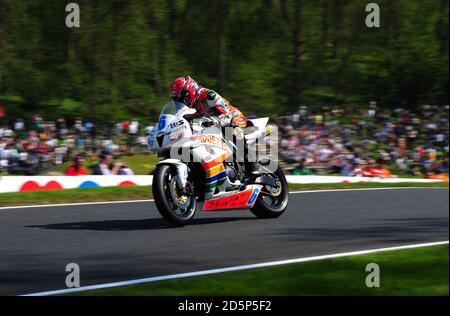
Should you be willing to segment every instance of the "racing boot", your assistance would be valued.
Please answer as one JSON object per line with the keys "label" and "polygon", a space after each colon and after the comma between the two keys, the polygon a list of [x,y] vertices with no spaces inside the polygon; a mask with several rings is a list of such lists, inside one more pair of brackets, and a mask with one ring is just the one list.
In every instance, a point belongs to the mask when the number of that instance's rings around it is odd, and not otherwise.
{"label": "racing boot", "polygon": [[262,175],[262,172],[259,164],[260,163],[247,161],[246,164],[246,174],[247,174],[249,178],[254,178],[258,177]]}
{"label": "racing boot", "polygon": [[256,149],[254,148],[249,148],[249,146],[246,140],[244,142],[244,155],[245,167],[246,173],[249,178],[254,178],[258,177],[262,175],[262,171],[258,162],[257,161]]}

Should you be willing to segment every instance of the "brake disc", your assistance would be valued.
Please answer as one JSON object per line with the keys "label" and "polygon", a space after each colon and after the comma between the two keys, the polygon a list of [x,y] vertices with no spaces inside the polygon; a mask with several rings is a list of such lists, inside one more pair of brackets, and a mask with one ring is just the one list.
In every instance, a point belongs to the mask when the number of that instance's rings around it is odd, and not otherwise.
{"label": "brake disc", "polygon": [[190,199],[191,197],[185,194],[179,189],[177,184],[176,177],[171,178],[170,189],[171,196],[175,204],[181,209],[186,209],[189,207],[190,203]]}

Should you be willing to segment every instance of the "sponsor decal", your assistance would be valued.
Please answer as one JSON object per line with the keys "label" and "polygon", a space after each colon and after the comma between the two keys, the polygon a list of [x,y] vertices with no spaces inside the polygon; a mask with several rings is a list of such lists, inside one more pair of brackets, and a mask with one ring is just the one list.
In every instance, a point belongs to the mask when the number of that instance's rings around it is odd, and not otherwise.
{"label": "sponsor decal", "polygon": [[201,159],[201,163],[203,163],[211,161],[213,159],[212,155],[209,155],[207,156],[203,159]]}
{"label": "sponsor decal", "polygon": [[227,145],[219,138],[213,135],[195,135],[197,136],[193,136],[192,140],[194,141],[198,141],[203,144],[207,144],[219,147],[225,150],[229,150]]}
{"label": "sponsor decal", "polygon": [[163,115],[159,120],[158,125],[158,130],[161,130],[165,128],[166,127],[166,123],[167,117]]}
{"label": "sponsor decal", "polygon": [[170,141],[174,141],[182,139],[184,136],[184,131],[180,130],[182,131],[176,132],[174,132],[170,134],[169,139]]}
{"label": "sponsor decal", "polygon": [[261,188],[257,187],[253,190],[251,197],[250,195],[250,198],[247,203],[249,205],[253,205],[255,202],[257,198],[260,191],[260,189]]}
{"label": "sponsor decal", "polygon": [[179,126],[183,126],[184,125],[184,121],[182,120],[180,120],[180,121],[172,123],[169,126],[169,128],[173,129]]}
{"label": "sponsor decal", "polygon": [[[233,209],[246,208],[255,202],[259,192],[260,188],[259,186],[252,186],[245,190],[236,194],[221,198],[209,200],[204,203],[203,210],[206,211],[218,210],[227,209]],[[253,203],[249,203],[252,199]]]}
{"label": "sponsor decal", "polygon": [[212,160],[205,162],[202,164],[203,168],[207,170],[217,166],[221,164],[232,154],[231,151],[230,151],[223,154],[213,158]]}

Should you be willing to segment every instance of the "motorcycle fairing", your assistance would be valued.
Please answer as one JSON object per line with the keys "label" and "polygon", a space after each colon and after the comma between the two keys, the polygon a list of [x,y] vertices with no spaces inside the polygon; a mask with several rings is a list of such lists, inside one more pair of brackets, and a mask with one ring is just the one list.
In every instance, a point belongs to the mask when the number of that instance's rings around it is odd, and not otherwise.
{"label": "motorcycle fairing", "polygon": [[215,197],[214,194],[217,187],[220,192],[224,192],[226,188],[232,185],[228,178],[228,176],[223,163],[232,155],[232,151],[228,145],[224,143],[222,139],[218,135],[210,134],[201,134],[203,135],[193,137],[193,142],[199,142],[204,146],[200,146],[193,149],[194,158],[199,159],[196,161],[201,161],[201,164],[205,171],[206,178],[205,181],[205,199],[211,199]]}
{"label": "motorcycle fairing", "polygon": [[265,117],[266,118],[252,119],[250,120],[255,128],[255,130],[254,131],[250,133],[245,135],[245,139],[246,138],[248,143],[251,144],[255,143],[257,139],[260,139],[264,137],[266,133],[266,128],[269,118]]}
{"label": "motorcycle fairing", "polygon": [[194,156],[202,157],[201,164],[205,171],[205,198],[204,203],[199,207],[204,211],[224,210],[235,209],[252,208],[261,190],[262,185],[249,185],[244,190],[238,189],[231,191],[227,190],[233,186],[229,179],[223,163],[233,154],[233,150],[226,144],[218,134],[203,134],[192,138],[194,142],[199,142],[204,146],[199,146],[194,149]]}
{"label": "motorcycle fairing", "polygon": [[203,204],[203,211],[223,210],[230,209],[240,209],[249,208],[253,207],[261,190],[262,186],[258,185],[249,185],[246,189],[238,193],[219,198],[208,200]]}
{"label": "motorcycle fairing", "polygon": [[204,192],[214,192],[215,188],[219,185],[223,184],[225,180],[227,177],[227,173],[223,164],[222,162],[218,165],[205,170],[206,174],[206,191]]}
{"label": "motorcycle fairing", "polygon": [[[216,127],[206,128],[193,124],[191,129],[184,115],[192,114],[196,111],[188,109],[185,105],[170,102],[163,107],[158,125],[149,135],[148,144],[151,149],[157,152],[163,152],[175,148],[188,148],[195,162],[200,162],[206,177],[204,183],[205,190],[203,200],[199,206],[203,211],[211,211],[225,209],[247,209],[253,207],[261,191],[262,185],[257,184],[247,185],[243,190],[239,181],[230,183],[224,163],[233,153],[234,146],[223,138],[221,129]],[[177,169],[177,181],[180,188],[184,189],[187,181],[188,169],[183,159],[167,159],[159,163],[174,165]],[[251,120],[256,129],[245,136],[248,142],[252,143],[264,135],[264,127],[268,118]],[[228,190],[234,187],[233,191]]]}

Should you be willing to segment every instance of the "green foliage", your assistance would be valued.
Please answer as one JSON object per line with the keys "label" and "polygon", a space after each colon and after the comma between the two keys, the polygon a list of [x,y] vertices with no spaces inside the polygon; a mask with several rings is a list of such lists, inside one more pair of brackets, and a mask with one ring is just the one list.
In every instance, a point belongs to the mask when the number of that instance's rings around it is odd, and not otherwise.
{"label": "green foliage", "polygon": [[[449,249],[448,244],[430,247],[382,252],[370,254],[329,259],[264,268],[163,281],[137,285],[117,287],[107,289],[79,292],[70,295],[109,296],[199,296],[207,295],[254,296],[266,295],[270,296],[283,295],[302,296],[306,295],[329,296],[416,296],[420,295],[435,296],[449,296],[448,275]],[[364,270],[369,263],[377,263],[380,268],[380,287],[366,287],[365,280],[369,273]]]}
{"label": "green foliage", "polygon": [[[78,0],[81,11],[81,28],[68,29],[65,25],[65,3],[61,1],[0,0],[0,99],[11,119],[18,113],[32,113],[38,110],[47,115],[72,117],[78,115],[106,122],[126,117],[155,118],[167,96],[169,83],[177,76],[189,74],[205,85],[217,90],[246,113],[275,114],[297,109],[299,104],[364,104],[377,99],[382,106],[401,105],[412,107],[421,103],[448,103],[448,1],[380,0],[381,28],[367,28],[364,22],[366,1],[354,0],[266,0],[262,1],[214,0]],[[10,101],[12,96],[21,102]]]}

